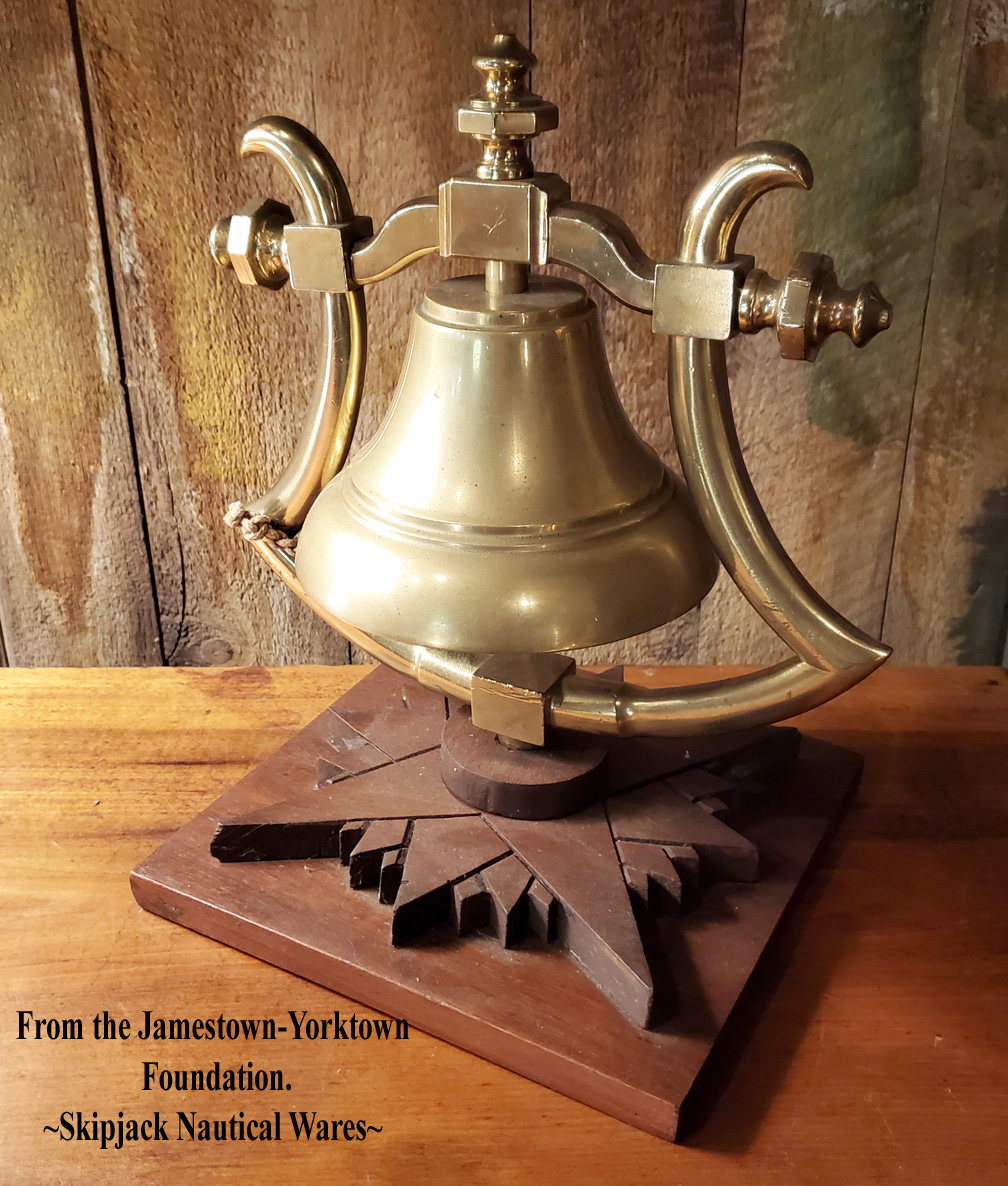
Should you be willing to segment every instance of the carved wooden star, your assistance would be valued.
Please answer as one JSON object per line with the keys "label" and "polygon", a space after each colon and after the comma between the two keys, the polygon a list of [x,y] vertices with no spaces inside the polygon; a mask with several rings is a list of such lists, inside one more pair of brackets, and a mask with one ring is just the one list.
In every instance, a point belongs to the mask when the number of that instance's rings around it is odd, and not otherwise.
{"label": "carved wooden star", "polygon": [[391,911],[391,943],[404,945],[438,924],[450,922],[459,936],[483,930],[510,948],[529,936],[567,950],[591,979],[636,1025],[649,1025],[655,993],[637,921],[654,913],[685,914],[712,880],[754,881],[759,857],[753,844],[725,821],[739,797],[780,775],[797,752],[798,734],[790,729],[762,729],[731,737],[688,742],[644,739],[615,742],[610,752],[608,791],[600,802],[564,820],[521,821],[476,811],[454,797],[441,782],[439,742],[451,704],[382,668],[357,686],[352,704],[329,710],[313,726],[317,765],[306,791],[303,771],[292,771],[290,799],[218,826],[210,849],[221,861],[340,860],[347,868],[352,888],[376,890]]}

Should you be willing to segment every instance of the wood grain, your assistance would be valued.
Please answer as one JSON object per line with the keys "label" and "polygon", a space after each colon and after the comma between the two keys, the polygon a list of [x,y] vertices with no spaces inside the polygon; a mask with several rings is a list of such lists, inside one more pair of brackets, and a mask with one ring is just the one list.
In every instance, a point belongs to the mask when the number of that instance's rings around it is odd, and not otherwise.
{"label": "wood grain", "polygon": [[[762,199],[744,225],[738,246],[778,277],[784,274],[799,250],[831,253],[843,284],[874,278],[895,309],[892,328],[861,353],[844,340],[828,342],[814,365],[781,360],[772,332],[730,344],[729,364],[740,439],[757,490],[781,539],[807,578],[837,609],[866,631],[880,632],[952,116],[966,9],[956,0],[919,4],[806,4],[801,0],[748,0],[737,140],[780,138],[796,143],[810,158],[817,178],[812,193],[781,192]],[[701,609],[700,658],[707,662],[770,660],[787,653],[723,576]]]}
{"label": "wood grain", "polygon": [[[639,766],[625,747],[613,755],[616,794],[563,820],[473,815],[441,782],[436,741],[444,727],[444,698],[407,685],[389,670],[379,668],[130,872],[132,891],[145,909],[396,1016],[496,1063],[666,1139],[677,1136],[679,1108],[815,851],[857,783],[862,757],[823,742],[806,741],[797,766],[773,772],[774,791],[756,790],[744,812],[746,837],[680,795],[677,775],[620,795],[625,765]],[[675,924],[653,912],[645,925],[632,905],[614,839],[639,838],[675,872],[666,852],[688,851],[680,868],[696,871],[699,901]],[[374,705],[399,707],[396,740],[409,736],[414,753],[319,789],[314,770],[335,718],[369,718],[363,734],[378,749],[389,729]],[[520,942],[525,926],[524,898],[534,876],[555,900],[556,935],[570,956]],[[476,890],[498,942],[451,941],[452,897],[466,883]],[[385,855],[399,872],[395,888],[378,884]],[[673,771],[682,756],[679,744],[666,740],[664,769]],[[374,836],[369,870],[354,866]],[[746,759],[725,740],[729,758]],[[628,741],[653,756],[652,744]]]}
{"label": "wood grain", "polygon": [[306,52],[309,30],[303,7],[101,3],[88,1],[79,7],[126,359],[167,663],[197,664],[269,658],[282,663],[301,653],[332,661],[346,656],[345,644],[265,579],[221,519],[228,500],[246,497],[281,466],[293,445],[302,390],[310,381],[310,321],[288,294],[269,302],[263,293],[238,291],[231,278],[218,276],[205,251],[206,230],[216,217],[271,187],[265,169],[242,168],[236,157],[237,137],[251,119],[275,108],[307,121],[313,112],[310,76],[288,64]]}
{"label": "wood grain", "polygon": [[946,174],[897,533],[885,623],[886,635],[906,661],[1001,662],[1005,653],[1008,616],[1008,422],[1005,399],[1008,347],[999,322],[1008,292],[1008,20],[1004,5],[974,1],[971,8]]}
{"label": "wood grain", "polygon": [[[1003,1022],[1008,922],[1003,886],[1008,836],[1003,774],[1008,756],[1008,676],[997,670],[884,671],[800,723],[811,732],[867,754],[860,795],[772,954],[703,1123],[684,1147],[672,1147],[411,1029],[409,1040],[380,1051],[362,1043],[290,1043],[279,1057],[261,1042],[228,1043],[222,1062],[278,1063],[294,1084],[289,1106],[370,1119],[384,1130],[358,1145],[161,1144],[102,1154],[40,1132],[67,1107],[147,1115],[156,1107],[138,1081],[144,1056],[175,1066],[203,1065],[208,1053],[197,1043],[74,1043],[16,1041],[16,1009],[89,1019],[100,1009],[138,1020],[146,1007],[167,1016],[274,1016],[294,1007],[318,1016],[373,1012],[141,912],[129,892],[128,871],[143,856],[316,715],[360,674],[358,669],[290,668],[278,670],[6,671],[0,674],[0,810],[6,840],[0,874],[0,952],[5,972],[0,989],[0,1164],[5,1184],[193,1181],[330,1183],[336,1177],[379,1183],[470,1181],[504,1183],[622,1180],[751,1186],[786,1181],[844,1185],[903,1177],[925,1186],[986,1186],[1001,1179],[1008,1150],[1002,1110],[1008,1090],[1008,1040]],[[655,673],[690,680],[727,672]]]}
{"label": "wood grain", "polygon": [[[479,84],[468,57],[497,28],[529,38],[541,61],[533,85],[561,107],[561,127],[538,142],[537,162],[570,178],[575,198],[604,204],[624,217],[654,257],[673,254],[683,200],[705,168],[735,141],[779,135],[806,148],[818,175],[812,195],[775,195],[757,206],[739,246],[779,275],[799,249],[831,251],[844,282],[873,274],[896,307],[894,327],[863,354],[831,342],[813,367],[780,361],[771,334],[732,345],[729,358],[739,431],[756,486],[786,547],[824,596],[862,628],[883,632],[907,661],[1001,660],[1008,633],[1007,481],[997,318],[1004,272],[1005,14],[1001,0],[807,4],[802,0],[721,0],[710,4],[593,0],[578,5],[496,0],[329,5],[317,0],[179,5],[166,0],[46,0],[28,7],[6,0],[10,43],[1,82],[6,106],[0,186],[9,210],[11,299],[0,306],[0,458],[8,475],[0,499],[9,544],[0,554],[0,631],[9,663],[167,663],[171,665],[345,660],[348,646],[281,588],[219,519],[227,502],[263,491],[289,457],[312,380],[316,330],[310,297],[244,290],[210,264],[203,243],[213,219],[259,195],[292,196],[262,161],[242,165],[235,152],[241,128],[266,112],[287,113],[316,129],[342,166],[358,209],[377,220],[473,161],[473,146],[453,129],[452,106]],[[767,661],[781,648],[723,576],[700,610],[643,638],[585,653],[584,659]],[[674,465],[662,350],[645,321],[595,291],[616,383],[640,432]],[[431,280],[467,266],[428,258],[369,293],[370,355],[358,447],[381,421],[399,372],[412,305]],[[78,21],[89,106],[83,108],[71,32]],[[97,155],[104,209],[92,187],[89,148]],[[113,291],[104,273],[102,230],[110,246]]]}
{"label": "wood grain", "polygon": [[0,199],[6,220],[4,297],[0,304],[0,507],[5,541],[0,551],[0,619],[7,658],[13,664],[146,664],[160,662],[157,625],[103,252],[102,229],[92,181],[86,125],[67,10],[63,0],[41,0],[36,5],[0,4],[6,39],[0,79]]}
{"label": "wood grain", "polygon": [[[536,142],[536,167],[560,173],[570,182],[573,199],[607,207],[624,220],[653,259],[671,259],[676,251],[682,205],[704,169],[734,144],[744,9],[743,0],[720,0],[712,5],[683,2],[656,5],[643,0],[593,1],[575,6],[532,3],[532,47],[540,61],[534,88],[560,106],[560,127]],[[587,285],[598,306],[613,380],[636,429],[667,463],[678,465],[668,408],[665,340],[653,335],[649,318],[627,310],[591,283]],[[576,653],[581,661],[696,661],[699,616],[695,611],[676,622],[616,646],[589,648]]]}
{"label": "wood grain", "polygon": [[[344,171],[358,209],[380,218],[451,171],[464,147],[452,127],[450,101],[474,88],[467,57],[500,11],[512,23],[521,9],[488,3],[465,8],[442,46],[419,34],[439,24],[434,1],[395,10],[374,2],[337,10],[328,4],[178,4],[88,0],[80,5],[81,33],[91,79],[98,150],[106,192],[131,391],[135,392],[137,437],[168,663],[181,664],[340,659],[347,646],[277,584],[220,521],[227,502],[263,490],[291,453],[313,373],[316,327],[309,300],[243,289],[212,265],[204,248],[208,228],[220,214],[236,209],[258,193],[288,198],[284,181],[260,162],[243,166],[235,152],[240,132],[257,116],[280,111],[316,129]],[[372,347],[361,434],[366,438],[390,395],[406,330],[403,285],[392,283],[370,305]],[[404,284],[420,285],[419,272]]]}

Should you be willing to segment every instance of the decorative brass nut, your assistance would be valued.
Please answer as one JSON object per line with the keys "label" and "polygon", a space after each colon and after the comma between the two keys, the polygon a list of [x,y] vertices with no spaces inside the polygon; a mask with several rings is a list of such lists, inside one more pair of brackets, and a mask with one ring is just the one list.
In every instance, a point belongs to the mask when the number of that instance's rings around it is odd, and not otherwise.
{"label": "decorative brass nut", "polygon": [[782,357],[794,360],[812,360],[817,354],[820,342],[817,337],[818,323],[818,298],[823,282],[829,274],[836,283],[831,257],[805,251],[799,254],[781,288],[777,309],[777,335]]}
{"label": "decorative brass nut", "polygon": [[754,269],[747,277],[739,299],[738,313],[739,329],[745,333],[755,333],[770,326],[775,326],[782,357],[795,360],[814,360],[823,342],[831,333],[844,332],[859,348],[890,325],[892,310],[875,284],[869,280],[854,290],[843,289],[837,282],[832,258],[816,253],[800,253],[784,281],[778,282],[764,272]]}
{"label": "decorative brass nut", "polygon": [[528,90],[526,75],[537,63],[536,57],[511,34],[497,34],[484,51],[473,58],[473,66],[485,74],[483,90],[458,107],[456,123],[459,131],[472,135],[482,144],[483,157],[476,169],[476,176],[489,180],[514,179],[531,176],[534,171],[525,141],[558,126],[558,107]]}
{"label": "decorative brass nut", "polygon": [[483,139],[509,137],[534,137],[544,131],[552,130],[558,126],[557,108],[544,104],[534,107],[530,106],[523,109],[498,111],[489,108],[482,110],[465,107],[459,109],[457,116],[458,131]]}
{"label": "decorative brass nut", "polygon": [[245,285],[279,289],[286,283],[289,277],[284,255],[284,227],[295,220],[289,206],[270,199],[251,203],[235,214],[221,219],[211,230],[209,242],[211,255],[220,266],[233,269],[238,280]]}
{"label": "decorative brass nut", "polygon": [[209,237],[209,250],[212,257],[219,266],[225,269],[231,269],[231,262],[227,252],[227,243],[231,219],[231,215],[219,219],[211,229]]}

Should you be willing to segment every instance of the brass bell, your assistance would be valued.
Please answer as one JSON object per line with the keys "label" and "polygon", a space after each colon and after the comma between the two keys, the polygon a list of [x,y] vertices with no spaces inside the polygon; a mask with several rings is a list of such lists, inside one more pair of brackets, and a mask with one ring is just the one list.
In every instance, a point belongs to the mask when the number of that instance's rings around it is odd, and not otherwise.
{"label": "brass bell", "polygon": [[601,342],[596,308],[579,285],[547,277],[533,279],[525,292],[488,294],[483,275],[443,281],[429,290],[414,314],[405,364],[387,418],[372,441],[321,493],[305,520],[297,553],[297,576],[309,594],[338,618],[368,632],[448,650],[507,652],[551,651],[620,639],[669,621],[697,604],[716,579],[717,562],[684,486],[634,432],[615,393]]}
{"label": "brass bell", "polygon": [[[301,126],[275,116],[253,125],[242,140],[242,153],[267,153],[285,168],[302,196],[303,222],[274,201],[219,221],[211,235],[211,253],[244,283],[322,292],[325,330],[314,399],[294,458],[271,492],[229,515],[267,562],[313,609],[367,652],[427,685],[471,703],[474,723],[518,742],[541,745],[551,727],[615,734],[703,734],[777,720],[829,699],[873,670],[889,652],[835,613],[804,581],[772,532],[746,473],[732,418],[723,342],[734,335],[775,328],[784,357],[812,360],[826,335],[841,330],[860,346],[889,324],[890,308],[872,283],[849,293],[838,286],[829,257],[804,253],[780,283],[735,252],[735,234],[752,203],[773,187],[811,185],[811,166],[794,146],[768,141],[734,150],[711,170],[687,203],[676,259],[652,262],[616,215],[574,202],[563,178],[534,170],[528,142],[557,125],[557,107],[529,91],[525,76],[536,60],[513,36],[501,34],[473,63],[485,76],[484,88],[458,108],[457,125],[481,145],[477,167],[397,209],[374,234],[370,219],[356,217],[340,173],[325,148]],[[694,607],[713,585],[719,560],[765,622],[791,647],[793,658],[770,669],[691,689],[655,689],[603,682],[551,652],[628,638],[670,620]],[[686,485],[636,436],[614,392],[593,304],[579,285],[530,271],[552,261],[591,277],[627,306],[651,315],[654,332],[669,339],[669,403]],[[415,310],[403,372],[383,426],[349,465],[347,459],[363,382],[365,347],[364,289],[430,252],[472,261],[483,273],[436,283]]]}

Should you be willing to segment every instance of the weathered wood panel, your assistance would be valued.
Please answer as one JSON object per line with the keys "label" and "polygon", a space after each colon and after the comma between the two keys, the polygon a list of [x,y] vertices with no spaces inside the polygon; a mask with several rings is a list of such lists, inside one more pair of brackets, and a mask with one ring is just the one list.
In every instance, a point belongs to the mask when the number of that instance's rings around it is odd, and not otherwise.
{"label": "weathered wood panel", "polygon": [[[772,333],[732,343],[729,358],[740,439],[756,486],[782,541],[815,587],[840,611],[867,631],[880,632],[937,221],[964,26],[961,0],[869,0],[811,5],[802,0],[748,0],[737,139],[788,139],[806,150],[817,176],[812,193],[783,192],[765,197],[749,217],[738,244],[777,276],[783,275],[799,250],[831,253],[843,284],[874,277],[895,308],[892,328],[860,353],[844,340],[829,342],[813,365],[781,360]],[[700,661],[767,660],[786,652],[724,578],[702,608]]]}
{"label": "weathered wood panel", "polygon": [[18,665],[152,664],[160,662],[157,625],[103,254],[101,224],[92,181],[86,127],[67,8],[63,0],[39,0],[29,6],[6,0],[0,5],[5,41],[0,77],[0,199],[5,221],[5,273],[0,313],[0,499],[4,544],[0,551],[0,616],[7,658]]}
{"label": "weathered wood panel", "polygon": [[346,655],[345,647],[263,575],[220,519],[228,501],[256,491],[264,477],[278,471],[290,447],[311,367],[307,318],[292,299],[237,291],[230,277],[218,276],[205,251],[206,232],[218,214],[238,207],[272,182],[263,169],[243,168],[236,159],[236,138],[251,119],[275,108],[309,120],[312,110],[311,74],[290,64],[305,56],[309,30],[306,10],[297,6],[94,2],[78,5],[115,273],[115,277],[167,662],[171,663],[282,662],[311,655],[334,662]]}
{"label": "weathered wood panel", "polygon": [[[290,198],[285,183],[262,162],[240,164],[235,149],[242,129],[257,116],[282,112],[316,129],[343,169],[358,209],[380,218],[451,171],[465,148],[452,125],[451,100],[476,88],[467,56],[501,19],[527,32],[526,5],[488,3],[456,8],[450,37],[441,37],[445,10],[433,0],[409,6],[253,3],[240,6],[216,0],[196,6],[114,0],[86,0],[80,4],[81,31],[93,96],[97,145],[105,188],[130,387],[135,402],[137,440],[168,663],[335,661],[347,656],[346,645],[293,599],[221,523],[226,502],[260,492],[282,467],[296,439],[314,367],[315,321],[310,301],[297,296],[245,290],[213,267],[203,246],[211,223],[260,193]],[[376,293],[369,310],[371,347],[363,436],[375,422],[392,387],[405,337],[405,314],[423,270]]]}
{"label": "weathered wood panel", "polygon": [[[291,200],[282,178],[235,155],[240,129],[262,113],[285,112],[315,128],[341,164],[358,208],[376,219],[473,161],[473,145],[453,129],[453,104],[479,85],[468,56],[498,28],[530,38],[541,63],[534,86],[561,106],[561,128],[538,142],[537,162],[570,178],[575,197],[616,210],[657,258],[674,252],[682,201],[706,166],[735,141],[778,135],[805,147],[818,173],[813,195],[775,195],[758,206],[739,245],[779,275],[799,249],[830,251],[845,282],[873,274],[896,307],[894,328],[862,354],[832,342],[813,366],[781,362],[770,335],[733,344],[729,357],[742,445],[773,523],[812,583],[859,625],[883,632],[907,661],[998,660],[1005,642],[1008,560],[1002,366],[993,310],[1004,302],[1005,0],[976,0],[965,58],[967,0],[728,0],[648,6],[637,0],[561,5],[488,0],[472,5],[362,3],[337,9],[313,0],[233,6],[79,0],[79,17],[115,281],[109,298],[68,14],[51,0],[25,11],[8,0],[11,46],[0,81],[6,101],[0,179],[11,216],[12,299],[4,302],[0,376],[2,504],[10,544],[0,554],[0,621],[11,663],[159,663],[161,655],[114,330],[117,310],[168,663],[337,661],[348,648],[271,578],[220,521],[227,501],[259,492],[281,468],[296,438],[314,366],[314,313],[308,298],[245,290],[213,267],[202,246],[211,221],[261,193]],[[779,653],[777,642],[724,578],[698,612],[617,650],[637,659],[763,660]],[[662,348],[644,319],[596,293],[617,385],[641,433],[674,463]],[[359,440],[367,439],[385,411],[405,347],[409,307],[446,264],[431,258],[369,292],[370,366]],[[961,58],[964,85],[951,127]]]}
{"label": "weathered wood panel", "polygon": [[[672,259],[677,246],[681,208],[704,168],[734,144],[744,12],[743,0],[698,5],[688,0],[658,5],[643,0],[593,1],[575,6],[532,3],[532,44],[540,62],[534,88],[560,106],[560,127],[537,141],[536,166],[559,173],[570,181],[573,199],[607,207],[628,223],[646,251],[656,259]],[[600,315],[615,384],[639,433],[670,463],[677,464],[667,399],[666,341],[653,335],[649,318],[625,309],[591,284]],[[588,661],[603,661],[618,654],[630,661],[696,661],[698,615],[695,611],[680,621],[616,647],[596,647],[580,653]]]}
{"label": "weathered wood panel", "polygon": [[885,624],[886,633],[904,661],[987,663],[1004,660],[1008,603],[1008,344],[1001,321],[1008,299],[1008,5],[990,0],[973,0],[949,156],[914,409]]}

